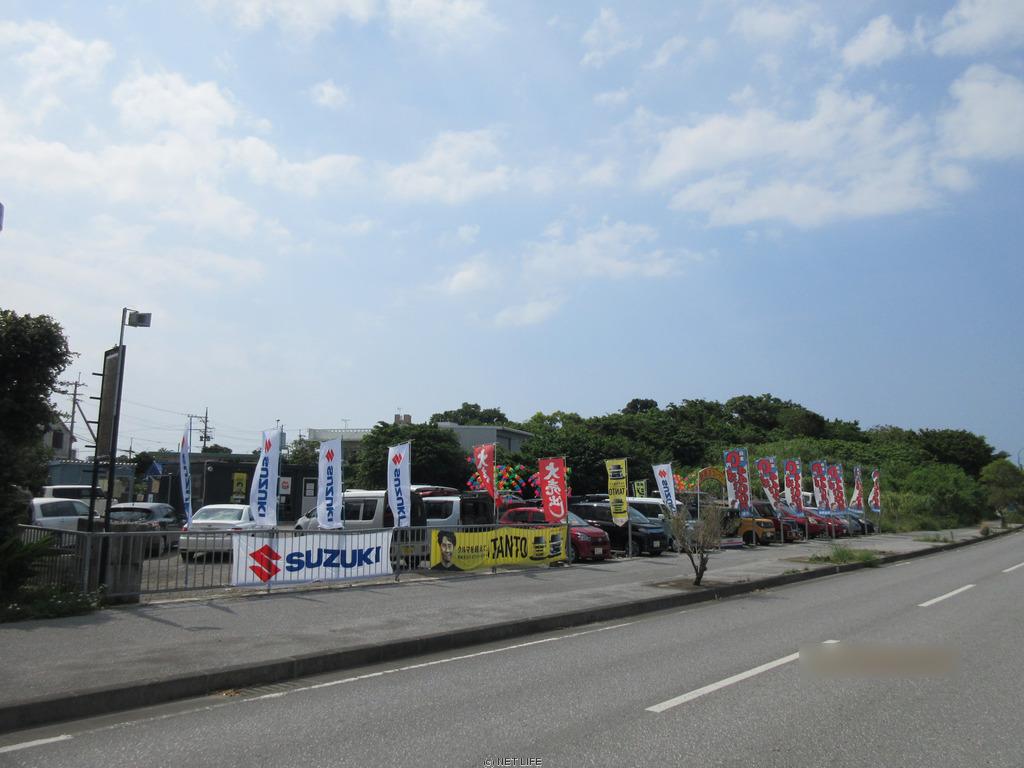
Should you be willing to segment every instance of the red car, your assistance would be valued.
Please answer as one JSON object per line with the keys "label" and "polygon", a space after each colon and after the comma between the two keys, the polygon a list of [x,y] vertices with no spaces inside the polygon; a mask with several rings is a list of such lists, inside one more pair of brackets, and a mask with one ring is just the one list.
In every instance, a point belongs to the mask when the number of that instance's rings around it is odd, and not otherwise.
{"label": "red car", "polygon": [[[585,559],[604,560],[610,555],[610,541],[606,531],[591,525],[572,512],[568,513],[570,528],[570,557],[572,562]],[[499,520],[499,525],[542,526],[549,525],[542,510],[535,507],[518,507],[507,510]]]}

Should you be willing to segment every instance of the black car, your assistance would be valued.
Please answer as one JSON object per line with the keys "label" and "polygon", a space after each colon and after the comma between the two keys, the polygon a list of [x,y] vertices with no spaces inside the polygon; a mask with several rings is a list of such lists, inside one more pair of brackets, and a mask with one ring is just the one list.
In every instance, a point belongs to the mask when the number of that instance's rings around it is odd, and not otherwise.
{"label": "black car", "polygon": [[654,523],[637,510],[629,508],[627,524],[621,526],[614,524],[609,503],[585,502],[570,505],[570,510],[590,524],[603,530],[608,534],[611,549],[625,552],[629,550],[630,555],[637,556],[644,552],[657,556],[668,548],[668,538],[662,525]]}
{"label": "black car", "polygon": [[874,523],[858,513],[849,510],[845,516],[849,523],[852,533],[860,535],[874,534],[876,530]]}
{"label": "black car", "polygon": [[159,555],[178,545],[180,531],[183,524],[182,517],[173,506],[165,503],[147,502],[128,502],[116,504],[110,508],[110,518],[113,523],[139,523],[151,525],[155,529],[162,530],[166,534],[158,538],[154,537],[153,552]]}

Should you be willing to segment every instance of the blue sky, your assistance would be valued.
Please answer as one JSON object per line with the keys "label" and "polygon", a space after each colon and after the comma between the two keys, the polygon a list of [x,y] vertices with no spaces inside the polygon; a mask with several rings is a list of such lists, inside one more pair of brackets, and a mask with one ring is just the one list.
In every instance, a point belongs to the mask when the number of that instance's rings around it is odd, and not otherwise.
{"label": "blue sky", "polygon": [[122,448],[174,446],[185,414],[208,408],[216,442],[249,451],[279,418],[292,436],[310,427],[369,426],[401,409],[419,420],[469,400],[524,420],[537,411],[612,412],[636,396],[667,402],[767,392],[861,424],[969,428],[1014,455],[1024,444],[1024,359],[1020,346],[1024,176],[1024,6],[1017,0],[833,3],[704,2],[554,3],[471,0],[228,0],[90,4],[7,1],[0,11],[0,194],[8,212],[0,241],[0,306],[59,319],[80,356],[70,371],[93,383],[104,349],[116,342],[121,306],[153,312],[151,329],[129,329]]}

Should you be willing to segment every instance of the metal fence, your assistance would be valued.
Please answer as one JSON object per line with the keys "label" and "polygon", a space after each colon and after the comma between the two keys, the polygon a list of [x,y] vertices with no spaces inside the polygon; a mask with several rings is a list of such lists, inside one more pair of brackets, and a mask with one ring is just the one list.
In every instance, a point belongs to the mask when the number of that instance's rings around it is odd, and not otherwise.
{"label": "metal fence", "polygon": [[[102,586],[106,600],[133,601],[144,595],[203,590],[266,589],[321,582],[341,583],[390,577],[396,580],[412,574],[439,575],[430,571],[434,527],[362,530],[275,530],[246,532],[148,531],[87,532],[21,526],[21,538],[27,542],[50,539],[52,551],[35,562],[30,584],[93,592]],[[444,527],[457,535],[494,532],[499,526]],[[462,572],[448,570],[445,575]]]}

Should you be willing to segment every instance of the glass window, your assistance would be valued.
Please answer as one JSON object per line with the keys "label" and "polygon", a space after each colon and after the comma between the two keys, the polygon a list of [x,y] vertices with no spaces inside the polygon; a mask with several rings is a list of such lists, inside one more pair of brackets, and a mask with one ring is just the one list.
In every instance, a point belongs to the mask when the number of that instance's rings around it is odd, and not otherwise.
{"label": "glass window", "polygon": [[426,518],[429,520],[437,520],[446,519],[451,516],[454,504],[453,500],[429,499],[424,499],[424,507],[426,511]]}
{"label": "glass window", "polygon": [[218,507],[204,507],[196,512],[192,520],[205,521],[211,521],[230,522],[242,520],[246,508]]}
{"label": "glass window", "polygon": [[44,518],[76,516],[76,512],[72,504],[68,501],[57,501],[50,503],[41,505],[41,513]]}
{"label": "glass window", "polygon": [[345,500],[344,505],[344,519],[347,521],[358,521],[362,519],[363,500],[356,499],[352,500]]}

